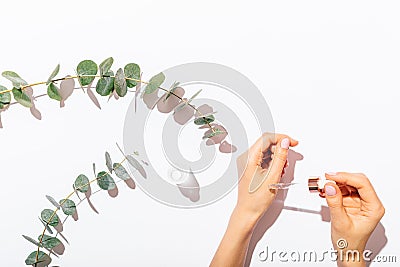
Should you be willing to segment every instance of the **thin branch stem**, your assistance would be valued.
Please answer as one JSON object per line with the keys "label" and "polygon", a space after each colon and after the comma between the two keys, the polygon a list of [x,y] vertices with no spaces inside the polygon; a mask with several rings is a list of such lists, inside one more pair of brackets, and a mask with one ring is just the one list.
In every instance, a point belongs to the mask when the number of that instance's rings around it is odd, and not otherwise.
{"label": "thin branch stem", "polygon": [[[51,221],[60,209],[65,203],[69,199],[80,189],[85,186],[89,185],[96,181],[100,178],[110,173],[106,171],[104,174],[90,181],[86,184],[76,188],[64,198],[64,200],[60,202],[60,206],[55,209],[52,214],[48,220],[46,220],[44,229],[39,240],[39,245],[37,249],[36,256],[36,261],[38,261],[39,254],[40,250],[40,245],[41,245],[48,226]],[[178,95],[171,91],[161,87],[157,87],[160,89],[167,93],[168,93],[176,97],[196,111],[200,116],[204,116],[196,107],[188,102]],[[55,82],[62,81],[70,79],[77,79],[85,77],[90,77],[101,78],[105,76],[95,75],[78,75],[74,76],[69,76],[62,78],[54,79],[50,82]],[[35,86],[47,84],[47,80],[46,82],[39,82],[25,85],[21,86],[20,90],[25,90],[25,89],[34,87]],[[134,81],[145,84],[149,84],[149,82],[143,81],[141,79],[137,79],[125,77],[126,80]],[[7,93],[12,91],[12,89],[8,89],[6,90],[0,91],[0,95]],[[211,124],[207,123],[209,127],[213,132],[215,131]],[[31,97],[34,99],[47,95],[43,94],[36,97]],[[126,156],[119,164],[118,167],[126,160]],[[115,76],[106,76],[108,77],[115,78]],[[15,104],[17,102],[14,102],[9,105]],[[84,200],[80,200],[80,204],[81,202]]]}
{"label": "thin branch stem", "polygon": [[[92,77],[97,78],[108,77],[115,78],[115,76],[87,75],[76,75],[74,76],[68,76],[51,80],[52,83],[65,80],[72,79],[78,79],[79,84],[80,83],[79,78],[85,78]],[[176,97],[196,111],[199,115],[199,117],[203,117],[204,115],[193,105],[189,103],[181,97],[173,92],[169,90],[162,87],[157,87],[160,89],[167,93],[168,93]],[[43,85],[47,83],[47,81],[42,81],[44,82],[39,82],[31,84],[24,85],[19,89],[24,90],[35,86],[42,85]],[[149,84],[149,82],[144,81],[140,79],[136,79],[127,77],[124,78],[127,80],[133,81],[145,84]],[[6,90],[0,91],[0,95],[12,91],[12,89],[8,89]],[[207,124],[214,134],[215,131],[213,127],[212,127],[210,123],[207,123]],[[40,97],[45,95],[47,94],[42,94],[44,95],[37,96]],[[18,102],[14,102],[9,105],[14,104]],[[84,89],[83,88],[82,85],[80,88]]]}
{"label": "thin branch stem", "polygon": [[[39,240],[39,245],[41,245],[46,231],[49,224],[56,214],[65,203],[68,199],[70,199],[72,195],[73,195],[80,189],[91,184],[101,178],[109,174],[112,174],[108,171],[102,175],[93,179],[87,183],[76,188],[63,199],[64,200],[60,202],[60,206],[55,208],[55,209],[49,219],[45,221],[46,224],[42,233]],[[37,247],[36,257],[36,261],[38,261],[39,252],[40,250],[40,246]],[[117,167],[121,166],[126,159],[125,157],[118,165]],[[112,169],[115,170],[115,168]]]}

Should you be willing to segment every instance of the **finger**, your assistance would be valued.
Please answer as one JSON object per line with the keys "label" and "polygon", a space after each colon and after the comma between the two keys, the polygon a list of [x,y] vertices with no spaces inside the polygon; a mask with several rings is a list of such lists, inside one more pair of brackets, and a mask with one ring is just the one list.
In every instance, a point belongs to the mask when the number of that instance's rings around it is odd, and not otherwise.
{"label": "finger", "polygon": [[324,195],[325,197],[331,213],[332,221],[337,220],[341,220],[347,216],[346,212],[343,205],[343,197],[339,188],[336,184],[335,184],[331,182],[325,185],[324,189],[325,193]]}
{"label": "finger", "polygon": [[367,177],[363,174],[359,174],[342,172],[336,173],[329,173],[325,174],[326,178],[335,181],[335,182],[351,186],[355,188],[360,196],[360,197],[364,202],[377,207],[381,205],[381,203],[372,185]]}
{"label": "finger", "polygon": [[290,142],[290,146],[296,146],[298,143],[298,141],[286,135],[280,134],[268,133],[264,133],[250,148],[248,152],[249,152],[248,157],[249,155],[249,163],[254,165],[253,166],[260,164],[263,157],[263,152],[264,152],[272,145],[274,145],[278,143],[285,138],[288,138]]}
{"label": "finger", "polygon": [[268,179],[270,183],[276,183],[280,180],[285,164],[287,160],[288,151],[290,144],[290,139],[288,138],[283,138],[277,146],[275,153],[272,155],[274,156],[272,162],[269,177],[269,179]]}

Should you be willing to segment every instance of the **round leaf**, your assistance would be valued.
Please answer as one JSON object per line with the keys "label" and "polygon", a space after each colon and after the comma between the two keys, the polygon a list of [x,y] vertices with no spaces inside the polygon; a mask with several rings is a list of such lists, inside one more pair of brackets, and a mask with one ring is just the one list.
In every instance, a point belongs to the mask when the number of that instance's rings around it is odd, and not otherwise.
{"label": "round leaf", "polygon": [[111,190],[115,188],[116,186],[114,179],[106,172],[102,171],[103,172],[99,172],[97,176],[97,183],[100,188],[104,190]]}
{"label": "round leaf", "polygon": [[165,76],[162,72],[154,76],[149,80],[149,84],[146,87],[144,92],[147,94],[151,94],[152,93],[163,83],[165,79]]}
{"label": "round leaf", "polygon": [[210,131],[210,132],[205,134],[203,137],[203,139],[209,138],[222,134],[226,133],[226,132],[221,130],[217,128],[213,128],[214,131]]}
{"label": "round leaf", "polygon": [[53,216],[54,211],[50,209],[44,209],[41,213],[41,217],[44,222],[47,223],[52,226],[57,226],[60,221],[58,215],[56,214],[51,218],[52,214]]}
{"label": "round leaf", "polygon": [[21,87],[22,86],[27,85],[27,82],[23,79],[16,73],[12,71],[4,71],[2,74],[2,76],[12,82],[14,88],[20,89]]}
{"label": "round leaf", "polygon": [[[96,92],[102,96],[106,96],[111,94],[111,93],[114,89],[114,84],[115,78],[113,77],[103,77],[99,79],[96,85]],[[114,76],[114,72],[110,71],[105,75],[110,76]]]}
{"label": "round leaf", "polygon": [[84,193],[88,191],[89,189],[89,180],[84,174],[80,174],[76,179],[74,184],[77,191]]}
{"label": "round leaf", "polygon": [[[130,78],[140,80],[140,68],[137,64],[133,63],[128,63],[124,68],[124,73],[126,78]],[[135,81],[127,79],[126,82],[128,87],[131,88],[136,86],[137,85],[137,81]]]}
{"label": "round leaf", "polygon": [[113,166],[115,173],[117,177],[123,180],[127,180],[131,178],[127,171],[126,170],[122,165],[118,163],[114,163]]}
{"label": "round leaf", "polygon": [[27,94],[20,89],[13,88],[12,91],[14,98],[17,102],[24,106],[29,108],[33,106],[33,104],[31,100]]}
{"label": "round leaf", "polygon": [[61,96],[59,92],[59,90],[55,84],[51,82],[48,86],[47,91],[48,96],[52,99],[59,101],[61,101]]}
{"label": "round leaf", "polygon": [[[11,102],[11,96],[10,92],[8,92],[0,94],[0,109],[2,109],[6,106]],[[0,85],[0,93],[1,91],[5,91],[8,89],[5,87]]]}
{"label": "round leaf", "polygon": [[65,200],[63,199],[59,201],[60,204],[63,212],[67,215],[72,215],[76,213],[76,205],[73,200],[67,199]]}
{"label": "round leaf", "polygon": [[194,123],[197,125],[203,125],[208,124],[214,121],[215,119],[216,118],[212,115],[211,115],[204,117],[200,117],[194,120]]}
{"label": "round leaf", "polygon": [[[91,60],[84,60],[79,63],[77,67],[77,72],[78,76],[91,75],[96,75],[98,70],[97,64]],[[80,77],[79,80],[80,84],[83,86],[89,85],[95,78],[96,77]]]}
{"label": "round leaf", "polygon": [[[50,264],[52,260],[49,255],[41,251],[37,254],[37,251],[35,251],[31,253],[25,261],[26,266],[27,265],[31,265],[35,267],[48,267]],[[36,260],[36,255],[38,255],[38,260]]]}
{"label": "round leaf", "polygon": [[114,61],[112,57],[110,57],[106,59],[99,65],[100,75],[100,76],[104,76],[102,75],[107,74],[111,67]]}
{"label": "round leaf", "polygon": [[[37,254],[37,251],[33,251],[27,258],[25,261],[25,264],[28,265],[35,265],[35,267],[41,267],[48,266],[51,262],[52,261],[50,257],[45,253],[41,251]],[[36,260],[36,256],[38,256],[38,260]]]}
{"label": "round leaf", "polygon": [[115,76],[114,85],[116,91],[118,95],[118,96],[122,97],[126,95],[127,91],[127,84],[125,78],[125,76],[122,69],[120,67],[117,72]]}
{"label": "round leaf", "polygon": [[[58,238],[47,235],[43,235],[43,237],[41,243],[44,248],[51,249],[61,244],[61,242]],[[41,234],[38,238],[39,242],[42,236]]]}
{"label": "round leaf", "polygon": [[49,77],[46,83],[46,85],[50,84],[52,81],[56,76],[59,72],[60,66],[60,64],[58,64],[55,69],[54,69],[52,73]]}

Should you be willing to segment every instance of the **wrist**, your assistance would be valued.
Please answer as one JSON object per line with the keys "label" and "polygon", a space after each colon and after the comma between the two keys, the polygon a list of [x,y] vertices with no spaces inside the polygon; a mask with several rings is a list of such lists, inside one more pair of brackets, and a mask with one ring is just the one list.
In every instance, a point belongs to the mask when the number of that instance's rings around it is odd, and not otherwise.
{"label": "wrist", "polygon": [[338,258],[337,265],[339,267],[365,267],[366,265],[365,261],[361,258],[360,261],[351,261],[353,260],[348,261],[345,259],[342,261],[341,262]]}
{"label": "wrist", "polygon": [[233,211],[230,220],[230,222],[235,224],[242,229],[251,232],[253,231],[258,221],[261,217],[261,215],[256,213],[250,212],[246,210],[242,209],[238,206],[236,206]]}
{"label": "wrist", "polygon": [[337,263],[338,267],[365,267],[366,265],[364,258],[365,257],[364,252],[366,247],[360,244],[360,246],[349,246],[345,248],[338,248],[336,244],[335,243],[335,248],[337,252]]}
{"label": "wrist", "polygon": [[362,248],[347,248],[342,250],[338,249],[338,253],[337,264],[340,267],[365,267],[366,265],[364,258],[364,249]]}

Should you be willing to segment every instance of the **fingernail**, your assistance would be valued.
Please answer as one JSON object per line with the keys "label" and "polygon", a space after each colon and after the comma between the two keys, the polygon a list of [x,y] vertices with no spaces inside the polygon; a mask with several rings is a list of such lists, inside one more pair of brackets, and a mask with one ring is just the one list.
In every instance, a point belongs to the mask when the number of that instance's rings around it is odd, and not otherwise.
{"label": "fingernail", "polygon": [[326,172],[327,175],[333,176],[337,175],[337,172]]}
{"label": "fingernail", "polygon": [[281,148],[288,149],[290,144],[290,140],[288,138],[284,138],[281,142]]}
{"label": "fingernail", "polygon": [[335,187],[328,185],[325,186],[325,191],[326,195],[331,196],[332,196],[336,195],[336,191]]}

